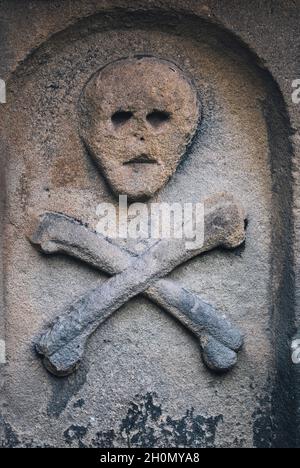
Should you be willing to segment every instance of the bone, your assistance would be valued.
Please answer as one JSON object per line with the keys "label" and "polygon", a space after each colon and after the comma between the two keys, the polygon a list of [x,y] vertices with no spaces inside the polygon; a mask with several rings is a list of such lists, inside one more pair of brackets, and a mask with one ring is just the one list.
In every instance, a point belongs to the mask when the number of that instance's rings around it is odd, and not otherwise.
{"label": "bone", "polygon": [[[232,350],[239,350],[243,341],[240,333],[224,320],[214,314],[212,307],[205,303],[198,297],[166,280],[156,281],[178,265],[201,253],[220,246],[233,248],[241,244],[245,239],[244,224],[244,215],[240,207],[236,204],[231,196],[222,194],[205,201],[205,241],[203,247],[196,251],[187,251],[183,241],[159,241],[143,255],[133,260],[127,252],[119,249],[116,256],[117,247],[94,233],[77,224],[78,229],[70,229],[70,218],[55,214],[46,214],[31,237],[31,241],[36,244],[46,253],[64,252],[80,258],[88,263],[101,268],[111,274],[118,273],[115,277],[76,301],[66,313],[59,317],[52,327],[39,339],[36,346],[39,353],[45,356],[47,368],[58,375],[66,375],[75,369],[83,354],[87,338],[94,332],[96,328],[126,301],[153,285],[146,293],[148,297],[168,310],[198,336],[205,353],[211,357],[204,360],[212,368],[221,370],[236,363],[236,353]],[[216,342],[219,347],[228,348],[224,359],[219,359],[220,353],[216,351]],[[201,333],[204,329],[211,340],[204,347]],[[62,232],[67,232],[70,237],[67,242],[61,236]],[[106,241],[105,249],[99,247],[99,242]],[[57,229],[57,223],[53,223],[53,217],[59,222],[61,229]],[[67,222],[69,229],[65,231]],[[98,244],[94,242],[97,236]]]}
{"label": "bone", "polygon": [[[111,275],[119,273],[131,264],[134,254],[108,241],[105,237],[90,230],[74,219],[58,213],[46,213],[39,217],[34,228],[34,232],[31,236],[31,241],[40,248],[42,252],[47,254],[62,253],[78,259],[94,267]],[[175,281],[167,280],[158,280],[155,285],[144,292],[144,296],[163,308],[182,323],[186,327],[194,333],[201,343],[203,331],[213,337],[229,350],[220,357],[220,352],[216,353],[213,361],[214,352],[210,351],[210,360],[203,359],[207,362],[213,362],[213,366],[208,365],[211,369],[222,371],[231,369],[237,362],[237,354],[231,351],[238,351],[243,343],[243,338],[240,332],[226,320],[222,318],[221,314],[195,294],[187,290]],[[208,349],[206,345],[204,352]]]}

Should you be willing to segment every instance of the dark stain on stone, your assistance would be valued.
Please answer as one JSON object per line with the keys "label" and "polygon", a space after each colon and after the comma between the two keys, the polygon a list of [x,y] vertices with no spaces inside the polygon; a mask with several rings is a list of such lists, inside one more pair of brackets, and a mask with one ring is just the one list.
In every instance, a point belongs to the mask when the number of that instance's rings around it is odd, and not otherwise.
{"label": "dark stain on stone", "polygon": [[121,420],[117,429],[111,429],[107,431],[97,432],[93,437],[90,442],[87,439],[89,427],[71,425],[64,433],[64,437],[68,445],[74,447],[105,448],[124,447],[124,446],[137,448],[141,447],[154,448],[166,447],[209,448],[215,448],[215,440],[218,424],[224,420],[221,414],[215,417],[207,417],[200,415],[196,415],[193,408],[187,410],[183,417],[176,419],[165,413],[160,403],[157,402],[158,396],[154,393],[147,393],[145,396],[137,395],[134,400],[129,405],[126,416]]}
{"label": "dark stain on stone", "polygon": [[275,430],[275,424],[274,419],[272,415],[272,403],[273,387],[270,378],[267,384],[262,395],[258,400],[257,406],[252,416],[254,420],[253,423],[253,444],[255,448],[271,448],[274,446]]}
{"label": "dark stain on stone", "polygon": [[8,422],[6,422],[4,418],[0,416],[0,430],[1,436],[3,435],[2,439],[0,439],[0,448],[52,448],[48,444],[42,443],[31,438],[27,438],[22,440],[20,437]]}
{"label": "dark stain on stone", "polygon": [[107,432],[99,432],[96,434],[94,439],[92,439],[91,446],[91,447],[98,448],[111,448],[115,446],[114,443],[117,437],[117,435],[114,430],[111,430]]}
{"label": "dark stain on stone", "polygon": [[[58,418],[67,406],[72,397],[76,395],[84,385],[86,382],[86,378],[88,370],[84,364],[82,364],[77,372],[67,378],[63,379],[55,377],[51,377],[52,391],[52,397],[47,409],[48,416]],[[79,402],[83,401],[84,404],[84,400],[78,400]]]}
{"label": "dark stain on stone", "polygon": [[216,432],[218,425],[223,419],[221,415],[214,417],[206,417],[194,414],[194,409],[188,409],[183,417],[178,419],[174,419],[168,415],[165,415],[161,405],[155,403],[158,395],[149,393],[145,397],[137,395],[135,401],[131,403],[126,416],[123,420],[119,431],[126,437],[129,447],[157,447],[161,446],[176,447],[214,447]]}
{"label": "dark stain on stone", "polygon": [[88,431],[88,428],[84,427],[85,426],[72,425],[64,432],[64,437],[68,445],[71,446],[74,441],[78,442],[78,447],[81,448],[86,448],[86,446],[83,442],[82,440],[86,435]]}
{"label": "dark stain on stone", "polygon": [[76,408],[82,408],[84,406],[85,402],[85,400],[81,398],[82,399],[77,400],[74,404],[73,407]]}
{"label": "dark stain on stone", "polygon": [[2,426],[4,434],[4,440],[1,441],[1,443],[0,447],[3,448],[14,448],[19,446],[20,445],[20,441],[17,435],[13,429],[10,424],[8,424],[1,416],[0,418],[0,425]]}
{"label": "dark stain on stone", "polygon": [[120,431],[127,440],[129,446],[142,446],[153,447],[155,443],[155,426],[159,426],[159,420],[162,416],[162,411],[161,406],[154,403],[155,394],[148,393],[145,397],[136,397],[139,401],[131,403],[126,416],[122,421],[120,428]]}

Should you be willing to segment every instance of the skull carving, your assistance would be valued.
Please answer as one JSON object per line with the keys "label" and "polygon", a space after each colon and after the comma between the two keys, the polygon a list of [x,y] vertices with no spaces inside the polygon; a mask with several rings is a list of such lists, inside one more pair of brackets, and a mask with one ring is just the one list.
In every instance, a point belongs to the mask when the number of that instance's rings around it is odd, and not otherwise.
{"label": "skull carving", "polygon": [[96,73],[87,84],[80,99],[80,133],[88,150],[99,166],[115,195],[127,195],[131,201],[150,198],[163,187],[176,170],[184,154],[196,131],[201,112],[196,90],[189,80],[178,67],[168,61],[145,57],[120,60],[107,66]]}

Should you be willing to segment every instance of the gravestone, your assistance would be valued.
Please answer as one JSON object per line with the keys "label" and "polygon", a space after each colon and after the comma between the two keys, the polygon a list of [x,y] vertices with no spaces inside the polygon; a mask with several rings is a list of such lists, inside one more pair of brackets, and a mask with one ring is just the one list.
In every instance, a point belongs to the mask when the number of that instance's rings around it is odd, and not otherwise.
{"label": "gravestone", "polygon": [[[292,101],[292,83],[296,78],[300,7],[272,0],[251,8],[241,1],[188,1],[127,1],[23,2],[15,0],[1,3],[2,58],[1,77],[6,83],[6,103],[1,104],[1,279],[0,303],[1,443],[4,447],[256,447],[297,446],[297,364],[290,358],[297,326],[297,265],[299,109]],[[153,203],[203,204],[205,236],[201,246],[190,251],[182,241],[119,241],[95,232],[99,221],[99,206],[112,206],[119,212],[119,195],[149,207]]]}

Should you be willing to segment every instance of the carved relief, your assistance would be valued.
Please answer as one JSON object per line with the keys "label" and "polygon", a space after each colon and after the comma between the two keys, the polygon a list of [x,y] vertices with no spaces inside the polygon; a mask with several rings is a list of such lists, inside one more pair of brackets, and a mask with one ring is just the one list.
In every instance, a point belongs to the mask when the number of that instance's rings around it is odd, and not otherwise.
{"label": "carved relief", "polygon": [[[31,236],[31,242],[46,254],[63,253],[76,258],[114,276],[103,285],[91,290],[64,310],[55,322],[34,344],[38,352],[43,356],[46,367],[56,375],[64,376],[74,371],[82,359],[88,338],[101,324],[127,301],[141,293],[173,315],[195,334],[200,343],[206,365],[216,371],[227,371],[237,363],[237,353],[243,345],[243,335],[206,302],[174,281],[162,279],[179,265],[203,253],[219,247],[234,249],[245,241],[245,218],[242,207],[234,200],[233,196],[222,193],[205,200],[205,238],[202,247],[194,250],[187,249],[184,240],[159,240],[138,257],[131,252],[109,242],[105,237],[95,233],[70,217],[55,213],[46,213],[39,218]],[[152,58],[121,60],[106,67],[95,74],[85,87],[80,100],[80,133],[86,146],[115,194],[125,194],[132,200],[150,198],[165,184],[175,171],[195,133],[201,116],[200,105],[196,91],[191,82],[177,67],[169,62]]]}
{"label": "carved relief", "polygon": [[134,200],[152,197],[165,184],[175,171],[196,131],[201,113],[201,108],[195,88],[183,72],[170,62],[153,58],[121,60],[109,65],[96,74],[88,83],[83,93],[81,101],[81,135],[89,151],[96,161],[115,194],[123,194]]}

